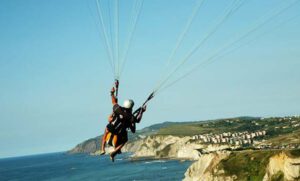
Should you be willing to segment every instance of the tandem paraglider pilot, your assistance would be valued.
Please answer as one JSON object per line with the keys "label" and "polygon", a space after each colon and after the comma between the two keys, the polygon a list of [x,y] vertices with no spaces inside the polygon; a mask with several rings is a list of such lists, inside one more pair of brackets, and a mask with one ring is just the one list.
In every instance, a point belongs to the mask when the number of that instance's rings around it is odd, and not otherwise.
{"label": "tandem paraglider pilot", "polygon": [[132,133],[135,133],[136,129],[136,123],[138,123],[141,121],[143,113],[146,111],[146,106],[144,106],[136,113],[138,114],[133,114],[132,112],[134,104],[134,101],[129,99],[124,101],[123,107],[118,104],[118,100],[115,95],[115,88],[113,87],[111,91],[111,97],[113,108],[113,113],[109,115],[108,120],[109,123],[107,125],[104,134],[102,138],[101,153],[101,155],[105,154],[105,149],[106,143],[114,147],[114,151],[110,153],[110,157],[113,162],[116,155],[121,153],[121,150],[128,140],[128,136],[127,131],[129,128]]}

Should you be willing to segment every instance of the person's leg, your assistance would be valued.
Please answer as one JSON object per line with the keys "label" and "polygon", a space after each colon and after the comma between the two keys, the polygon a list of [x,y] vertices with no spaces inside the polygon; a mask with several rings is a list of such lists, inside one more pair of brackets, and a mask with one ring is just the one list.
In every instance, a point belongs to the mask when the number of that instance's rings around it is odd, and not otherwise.
{"label": "person's leg", "polygon": [[119,153],[121,153],[121,150],[126,143],[127,143],[128,139],[128,135],[126,130],[124,131],[120,134],[118,135],[119,139],[118,141],[119,141],[117,145],[114,150],[110,155],[111,160],[114,161],[114,157]]}
{"label": "person's leg", "polygon": [[105,154],[105,151],[106,139],[108,132],[107,128],[106,127],[104,134],[102,138],[101,151],[101,155]]}
{"label": "person's leg", "polygon": [[118,153],[116,152],[121,151],[122,147],[127,143],[125,142],[117,146],[113,152],[114,152]]}
{"label": "person's leg", "polygon": [[122,143],[116,147],[114,151],[110,153],[110,157],[113,162],[114,162],[114,157],[120,152],[121,152],[122,147],[126,144],[127,140],[126,142]]}

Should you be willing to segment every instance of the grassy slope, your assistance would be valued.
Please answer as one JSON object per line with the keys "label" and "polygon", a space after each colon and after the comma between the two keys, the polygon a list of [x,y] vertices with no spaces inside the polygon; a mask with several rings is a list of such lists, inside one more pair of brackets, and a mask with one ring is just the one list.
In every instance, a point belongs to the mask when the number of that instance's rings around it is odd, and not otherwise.
{"label": "grassy slope", "polygon": [[[185,123],[167,126],[162,128],[158,130],[157,135],[167,135],[186,136],[190,136],[198,134],[216,133],[231,132],[235,132],[248,131],[250,132],[260,130],[266,130],[268,134],[266,138],[267,139],[275,138],[279,136],[283,136],[282,139],[286,140],[292,136],[292,140],[299,140],[300,134],[300,127],[295,128],[291,126],[291,120],[284,120],[281,118],[269,118],[261,120],[260,118],[240,117],[242,118],[236,118],[216,120],[212,121],[200,122]],[[292,121],[296,121],[300,122],[300,118],[293,118]],[[283,129],[284,125],[288,128]],[[282,135],[288,135],[285,137]]]}
{"label": "grassy slope", "polygon": [[[236,175],[239,180],[261,181],[263,178],[265,174],[266,166],[268,165],[270,157],[283,151],[281,150],[244,150],[246,151],[232,152],[228,158],[221,161],[219,165],[219,169],[224,169],[225,173],[225,175]],[[298,149],[296,150],[289,150],[291,151],[285,150],[284,152],[288,155],[292,157],[300,157],[300,150]],[[283,178],[283,173],[278,173],[272,177],[272,180],[279,180]]]}
{"label": "grassy slope", "polygon": [[248,124],[252,121],[256,120],[256,118],[232,118],[230,119],[224,119],[211,121],[201,122],[187,123],[179,125],[174,125],[160,129],[157,134],[164,135],[171,135],[186,136],[198,134],[217,133],[241,131],[249,130],[248,131],[261,129],[263,126],[254,125]]}
{"label": "grassy slope", "polygon": [[276,137],[269,139],[268,142],[273,144],[273,145],[290,144],[300,144],[300,129],[299,129],[292,131],[292,133],[285,134],[281,135],[279,135]]}
{"label": "grassy slope", "polygon": [[235,175],[237,176],[239,180],[245,180],[258,181],[262,180],[265,174],[265,169],[267,165],[269,162],[269,158],[273,155],[280,152],[281,151],[254,151],[249,151],[232,152],[228,158],[221,161],[219,167],[220,168],[225,170],[225,174],[228,175]]}

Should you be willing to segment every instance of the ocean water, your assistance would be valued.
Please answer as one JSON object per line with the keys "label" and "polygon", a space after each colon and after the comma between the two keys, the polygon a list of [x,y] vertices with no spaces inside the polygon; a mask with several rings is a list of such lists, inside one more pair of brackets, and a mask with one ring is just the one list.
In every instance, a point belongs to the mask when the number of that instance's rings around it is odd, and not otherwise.
{"label": "ocean water", "polygon": [[12,158],[0,159],[0,181],[8,181],[6,180],[15,181],[19,180],[22,181],[30,181],[43,180],[56,181],[89,180],[106,181],[110,180],[119,181],[125,181],[170,180],[182,180],[184,177],[184,173],[191,163],[190,161],[164,160],[146,160],[132,161],[127,154],[118,155],[114,163],[111,162],[108,156],[91,156],[82,154],[76,155],[71,155],[64,153],[53,153],[51,154],[47,154]]}

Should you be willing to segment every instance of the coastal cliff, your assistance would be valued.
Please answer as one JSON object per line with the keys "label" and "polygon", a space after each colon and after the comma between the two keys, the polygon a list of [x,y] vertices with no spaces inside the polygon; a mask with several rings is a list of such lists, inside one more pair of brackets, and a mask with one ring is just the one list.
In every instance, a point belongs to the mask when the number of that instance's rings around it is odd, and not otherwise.
{"label": "coastal cliff", "polygon": [[[186,171],[184,180],[189,181],[208,181],[212,180],[217,181],[245,180],[270,181],[300,181],[300,117],[266,118],[239,117],[235,118],[198,122],[176,123],[167,122],[151,126],[138,131],[134,134],[129,134],[129,141],[122,150],[122,152],[130,152],[133,159],[137,159],[146,157],[152,159],[171,159],[192,160],[196,161]],[[68,152],[72,154],[77,153],[85,153],[93,155],[99,154],[101,136],[82,142]],[[111,150],[107,149],[108,154]]]}
{"label": "coastal cliff", "polygon": [[136,158],[150,157],[154,159],[187,159],[196,161],[188,168],[185,174],[185,181],[223,181],[246,180],[252,180],[275,181],[273,180],[295,181],[300,180],[300,150],[248,150],[234,151],[237,147],[225,145],[202,144],[194,140],[188,136],[180,137],[176,136],[152,135],[127,144],[124,148],[124,151],[133,153],[131,157]]}
{"label": "coastal cliff", "polygon": [[200,158],[201,154],[213,151],[223,150],[231,147],[228,145],[222,145],[202,144],[194,140],[190,136],[181,137],[175,136],[153,135],[151,136],[147,136],[146,138],[142,139],[129,143],[124,147],[124,151],[133,153],[132,157],[138,158],[139,157],[152,157],[157,159],[161,158],[176,159],[183,159],[196,160]]}
{"label": "coastal cliff", "polygon": [[174,136],[149,136],[145,138],[128,144],[127,144],[124,150],[133,153],[132,157],[143,157],[166,158],[178,158],[191,159],[195,159],[199,158],[199,153],[196,149],[201,147],[199,145],[189,144],[190,137],[184,137],[182,138]]}
{"label": "coastal cliff", "polygon": [[185,174],[185,181],[233,181],[237,180],[241,181],[245,180],[282,181],[300,181],[300,162],[299,151],[293,156],[290,151],[251,151],[247,150],[245,151],[233,152],[223,151],[202,155],[198,160],[189,167]]}
{"label": "coastal cliff", "polygon": [[222,152],[217,152],[203,155],[194,163],[189,167],[185,174],[185,178],[184,181],[198,181],[221,180],[232,180],[236,179],[236,176],[225,176],[224,174],[224,170],[217,170],[216,168],[220,161],[225,158],[229,156],[230,153],[226,151]]}
{"label": "coastal cliff", "polygon": [[289,181],[292,180],[300,180],[300,157],[294,157],[282,152],[282,153],[275,155],[270,158],[269,163],[266,170],[266,173],[263,180],[266,181],[277,179],[278,180],[280,179]]}

